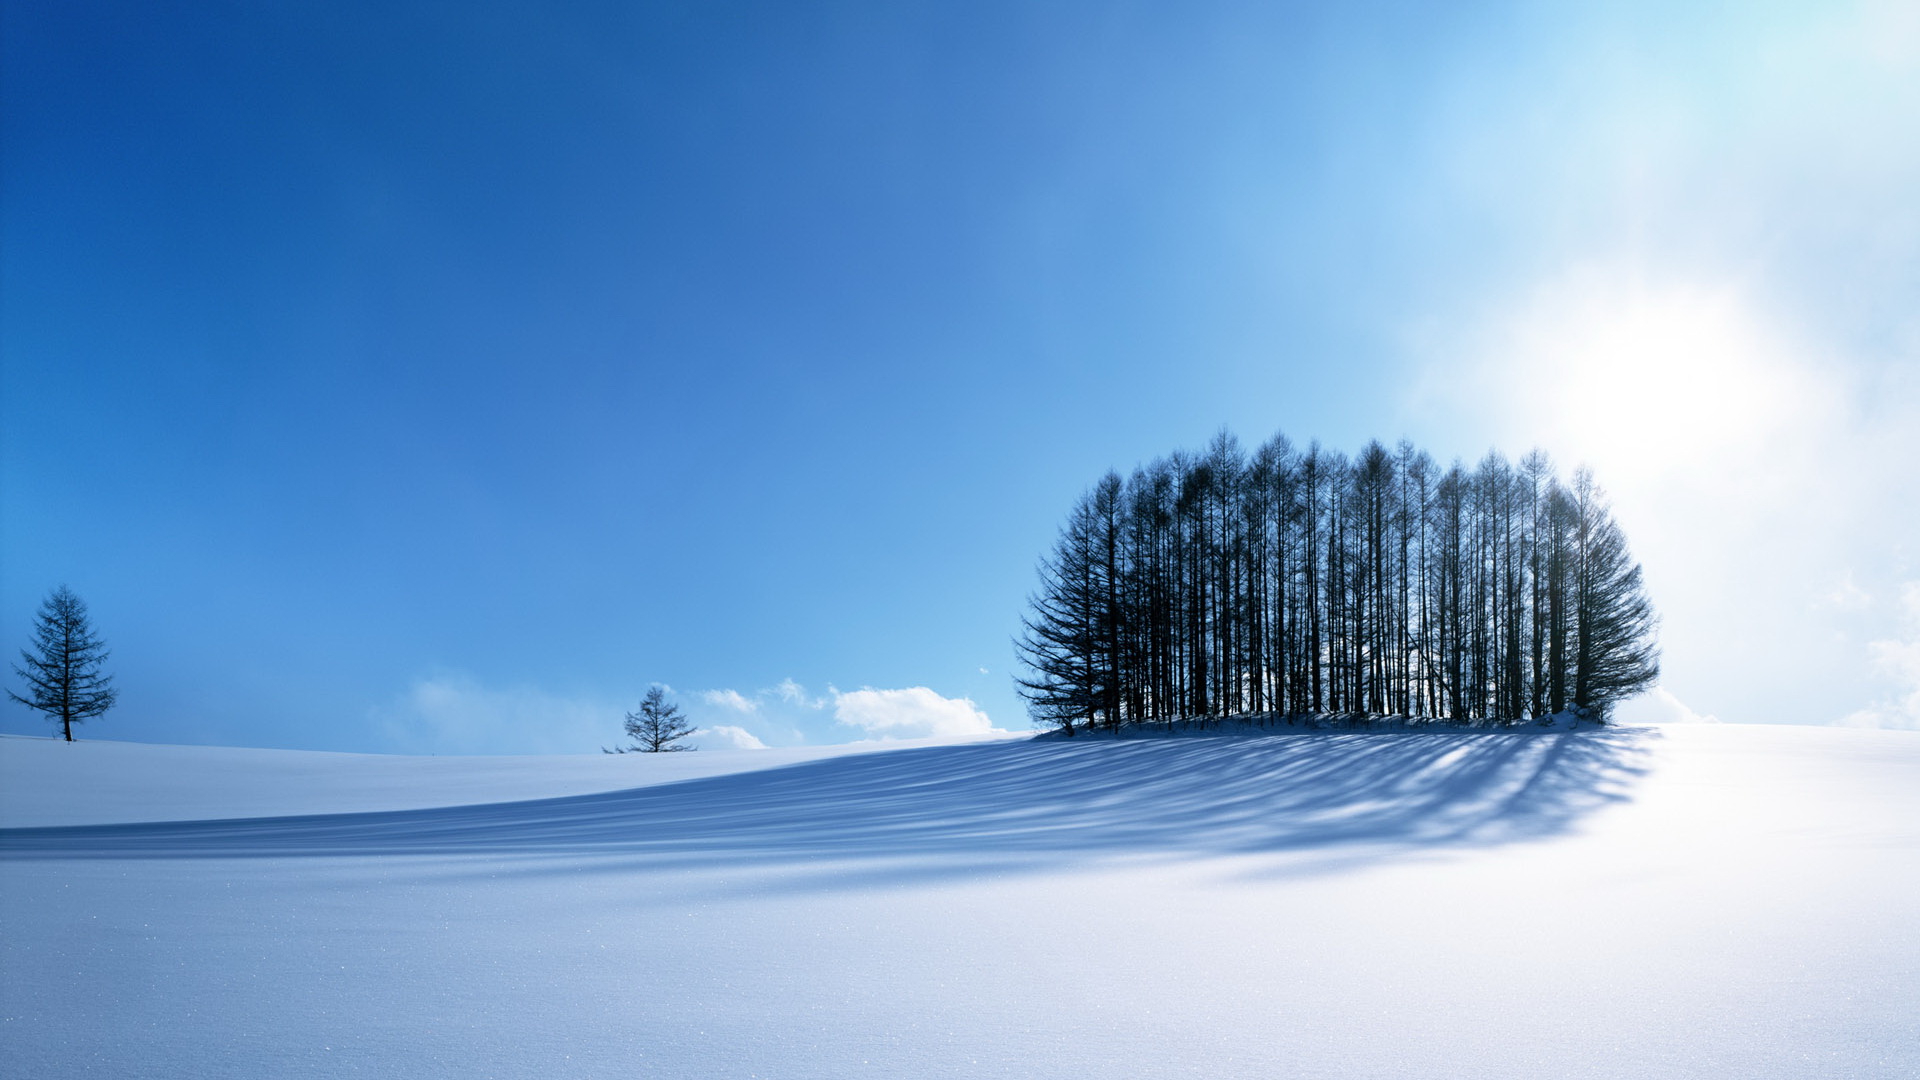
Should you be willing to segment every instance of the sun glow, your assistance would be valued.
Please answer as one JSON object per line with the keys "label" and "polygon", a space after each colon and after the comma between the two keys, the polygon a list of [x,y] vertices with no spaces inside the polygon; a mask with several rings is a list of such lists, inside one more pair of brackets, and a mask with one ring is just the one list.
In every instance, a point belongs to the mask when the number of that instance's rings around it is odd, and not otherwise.
{"label": "sun glow", "polygon": [[[1834,719],[1846,713],[1780,675],[1813,658],[1835,686],[1857,686],[1868,677],[1865,642],[1834,615],[1834,581],[1859,578],[1846,620],[1876,624],[1871,640],[1902,641],[1878,612],[1893,580],[1912,577],[1889,560],[1888,527],[1905,513],[1895,495],[1912,484],[1894,462],[1911,459],[1911,411],[1897,379],[1888,379],[1787,309],[1770,306],[1736,274],[1707,279],[1660,273],[1623,258],[1584,263],[1512,295],[1469,337],[1483,361],[1470,368],[1437,364],[1428,370],[1429,403],[1449,405],[1453,422],[1490,432],[1486,445],[1545,449],[1563,466],[1590,465],[1611,498],[1661,612],[1667,696],[1640,698],[1636,720],[1714,714],[1729,720]],[[1876,647],[1872,662],[1891,679],[1890,647]],[[1767,692],[1732,690],[1757,679]],[[1882,386],[1881,401],[1865,395],[1868,386]]]}
{"label": "sun glow", "polygon": [[1590,463],[1617,481],[1646,481],[1704,472],[1722,481],[1728,472],[1742,473],[1738,463],[1793,433],[1827,409],[1831,395],[1805,364],[1796,360],[1779,334],[1768,329],[1737,289],[1650,285],[1585,271],[1541,290],[1515,325],[1499,377],[1516,415],[1529,418],[1536,440]]}

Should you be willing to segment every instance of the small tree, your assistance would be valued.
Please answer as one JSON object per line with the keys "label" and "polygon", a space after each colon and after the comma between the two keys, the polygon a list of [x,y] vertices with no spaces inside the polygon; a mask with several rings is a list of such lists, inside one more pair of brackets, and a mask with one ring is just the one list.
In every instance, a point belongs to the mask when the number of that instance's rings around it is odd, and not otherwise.
{"label": "small tree", "polygon": [[626,713],[625,734],[634,741],[631,746],[617,748],[609,753],[646,752],[676,752],[697,749],[690,746],[678,745],[678,741],[692,734],[695,729],[679,711],[677,705],[666,701],[664,688],[656,684],[648,691],[637,712]]}
{"label": "small tree", "polygon": [[28,697],[8,690],[9,699],[46,713],[49,719],[59,723],[66,741],[73,741],[72,725],[106,712],[115,702],[118,693],[111,686],[112,679],[99,671],[108,655],[103,642],[94,636],[83,600],[62,584],[43,601],[33,632],[33,651],[21,650],[25,668],[14,664],[14,673],[27,682]]}

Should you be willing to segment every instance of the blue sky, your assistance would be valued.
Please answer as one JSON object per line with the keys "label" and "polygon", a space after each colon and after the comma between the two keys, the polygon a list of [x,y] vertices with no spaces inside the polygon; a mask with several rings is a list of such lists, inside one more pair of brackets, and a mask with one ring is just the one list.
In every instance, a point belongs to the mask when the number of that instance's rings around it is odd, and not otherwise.
{"label": "blue sky", "polygon": [[[64,581],[90,602],[124,695],[94,737],[335,749],[470,752],[593,750],[652,681],[666,682],[722,743],[826,741],[1026,722],[1011,683],[1011,637],[1038,557],[1071,501],[1094,478],[1232,428],[1251,443],[1279,430],[1341,448],[1407,435],[1444,458],[1542,445],[1563,462],[1590,461],[1614,497],[1664,617],[1666,682],[1643,716],[1920,725],[1920,436],[1920,20],[1910,5],[771,5],[105,4],[19,0],[0,13],[0,648],[16,653],[41,596]],[[34,714],[9,706],[0,731],[44,731]]]}

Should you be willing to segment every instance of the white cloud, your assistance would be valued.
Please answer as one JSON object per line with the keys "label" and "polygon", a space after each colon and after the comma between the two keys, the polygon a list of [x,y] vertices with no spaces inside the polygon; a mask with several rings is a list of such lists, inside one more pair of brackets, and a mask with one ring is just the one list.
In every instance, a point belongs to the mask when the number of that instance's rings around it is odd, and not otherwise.
{"label": "white cloud", "polygon": [[737,712],[749,714],[757,712],[757,704],[733,689],[705,690],[700,697],[709,705]]}
{"label": "white cloud", "polygon": [[834,714],[839,723],[861,729],[870,736],[881,738],[908,738],[984,734],[995,731],[988,715],[967,698],[946,698],[926,687],[895,689],[875,689],[870,687],[851,692],[834,692]]}
{"label": "white cloud", "polygon": [[771,695],[784,703],[806,709],[823,709],[830,703],[828,698],[810,697],[804,687],[790,677],[784,679],[775,687],[768,691],[762,691],[762,695]]}
{"label": "white cloud", "polygon": [[[699,727],[697,745],[718,748],[762,748],[770,738],[777,745],[847,739],[847,728],[855,729],[859,738],[899,739],[980,734],[996,731],[986,713],[968,698],[947,698],[926,687],[895,689],[864,688],[846,693],[829,684],[823,694],[817,696],[791,677],[749,695],[730,689],[709,690],[693,695],[692,718]],[[753,730],[727,721],[738,717]],[[823,729],[830,714],[833,723]]]}
{"label": "white cloud", "polygon": [[1873,596],[1858,585],[1850,569],[1843,576],[1826,598],[1828,605],[1838,610],[1855,612],[1869,610],[1873,603]]}
{"label": "white cloud", "polygon": [[[530,686],[491,687],[462,672],[438,672],[414,680],[402,694],[368,711],[394,752],[443,754],[518,754],[589,753],[624,742],[621,722],[634,703],[564,696]],[[688,744],[709,750],[757,750],[770,745],[845,739],[850,728],[857,738],[893,739],[984,734],[996,731],[988,715],[967,698],[947,698],[926,687],[840,691],[830,686],[824,696],[811,696],[803,686],[790,679],[750,696],[727,688],[691,693],[685,705],[696,728]],[[829,709],[834,723],[823,731]]]}
{"label": "white cloud", "polygon": [[732,725],[715,725],[698,728],[690,737],[690,744],[702,749],[725,750],[759,750],[768,748],[764,742],[743,728]]}
{"label": "white cloud", "polygon": [[1920,581],[1908,581],[1901,589],[1903,616],[1901,637],[1872,641],[1867,648],[1875,673],[1891,682],[1894,690],[1890,695],[1841,719],[1841,726],[1912,729],[1920,728]]}
{"label": "white cloud", "polygon": [[442,672],[416,679],[396,700],[369,710],[394,749],[404,752],[448,754],[522,754],[590,752],[620,735],[623,710],[611,703],[559,696],[528,686],[492,688],[462,673]]}
{"label": "white cloud", "polygon": [[764,749],[770,736],[776,744],[805,740],[796,732],[779,732],[785,724],[779,702],[768,689],[749,695],[730,688],[718,688],[691,693],[686,704],[686,714],[697,729],[690,745],[712,749]]}

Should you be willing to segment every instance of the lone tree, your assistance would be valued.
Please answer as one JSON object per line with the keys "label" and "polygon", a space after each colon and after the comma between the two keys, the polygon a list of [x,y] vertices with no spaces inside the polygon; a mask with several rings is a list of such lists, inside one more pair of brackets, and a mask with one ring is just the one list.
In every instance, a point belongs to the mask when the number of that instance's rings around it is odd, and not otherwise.
{"label": "lone tree", "polygon": [[612,753],[643,752],[651,753],[689,751],[696,747],[678,745],[678,741],[692,734],[695,729],[679,711],[677,705],[666,701],[664,689],[656,684],[648,691],[637,712],[626,713],[625,734],[633,740],[633,745],[608,751]]}
{"label": "lone tree", "polygon": [[21,650],[25,668],[14,664],[13,672],[27,682],[28,697],[8,690],[9,699],[41,711],[61,725],[65,741],[73,741],[72,725],[104,713],[114,705],[118,693],[111,687],[111,677],[101,674],[101,668],[109,654],[91,629],[84,602],[63,584],[44,600],[34,626],[32,651]]}

